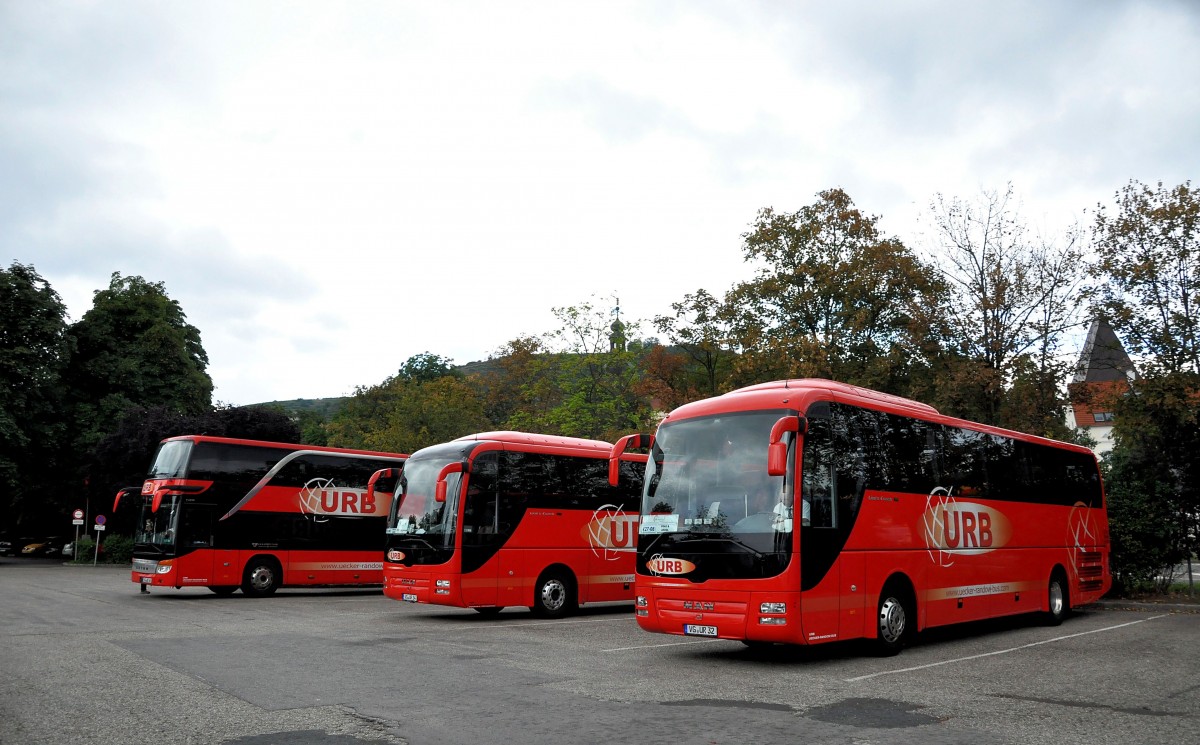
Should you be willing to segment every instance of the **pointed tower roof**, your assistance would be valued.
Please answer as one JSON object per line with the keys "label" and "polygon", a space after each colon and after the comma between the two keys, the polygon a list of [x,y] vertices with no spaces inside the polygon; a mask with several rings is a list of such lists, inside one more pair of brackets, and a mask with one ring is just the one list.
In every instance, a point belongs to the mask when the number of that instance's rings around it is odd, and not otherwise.
{"label": "pointed tower roof", "polygon": [[1097,318],[1092,322],[1072,382],[1076,383],[1089,382],[1130,381],[1136,377],[1136,372],[1132,362],[1112,328],[1105,320]]}

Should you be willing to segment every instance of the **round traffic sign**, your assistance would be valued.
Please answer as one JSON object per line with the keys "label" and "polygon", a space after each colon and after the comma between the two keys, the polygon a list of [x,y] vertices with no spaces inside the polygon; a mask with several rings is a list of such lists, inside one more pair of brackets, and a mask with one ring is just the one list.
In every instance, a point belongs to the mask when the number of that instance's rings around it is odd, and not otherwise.
{"label": "round traffic sign", "polygon": [[84,511],[80,509],[75,509],[73,512],[73,519],[82,519],[84,516]]}
{"label": "round traffic sign", "polygon": [[95,520],[96,525],[104,525],[106,521],[105,515],[96,515]]}

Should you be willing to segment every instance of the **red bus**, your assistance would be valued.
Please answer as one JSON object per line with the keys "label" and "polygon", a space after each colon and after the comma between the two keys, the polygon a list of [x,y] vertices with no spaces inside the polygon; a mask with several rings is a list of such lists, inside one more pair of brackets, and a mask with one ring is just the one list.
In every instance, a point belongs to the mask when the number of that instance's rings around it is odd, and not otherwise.
{"label": "red bus", "polygon": [[895,653],[919,630],[945,624],[1039,611],[1055,624],[1075,605],[1099,599],[1110,587],[1108,526],[1098,462],[1087,448],[950,418],[919,402],[825,380],[787,380],[753,386],[677,408],[662,422],[654,438],[636,434],[615,443],[614,458],[629,445],[650,444],[637,547],[635,613],[640,626],[649,631],[767,643],[811,644],[859,638],[874,639],[883,653]]}
{"label": "red bus", "polygon": [[124,496],[140,494],[140,516],[136,524],[132,580],[145,591],[151,586],[182,588],[203,586],[222,596],[240,589],[248,596],[268,596],[281,586],[382,584],[383,530],[393,494],[381,491],[367,495],[367,480],[382,466],[401,467],[405,455],[191,435],[166,439],[160,444],[143,485],[122,490],[114,503],[114,512]]}
{"label": "red bus", "polygon": [[384,570],[384,593],[395,600],[472,608],[491,615],[508,606],[523,606],[544,617],[566,616],[582,603],[632,600],[634,551],[641,473],[646,456],[626,456],[617,462],[624,478],[620,487],[611,486],[608,479],[611,442],[513,432],[488,432],[417,450],[405,463],[388,523]]}

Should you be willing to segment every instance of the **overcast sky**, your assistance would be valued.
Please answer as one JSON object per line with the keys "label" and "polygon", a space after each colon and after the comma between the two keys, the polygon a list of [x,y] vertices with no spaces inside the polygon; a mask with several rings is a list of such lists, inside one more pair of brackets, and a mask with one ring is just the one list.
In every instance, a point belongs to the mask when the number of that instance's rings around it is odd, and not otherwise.
{"label": "overcast sky", "polygon": [[232,404],[349,395],[356,386],[378,384],[413,354],[429,351],[462,363],[485,358],[512,338],[554,329],[553,308],[586,302],[606,308],[619,296],[624,319],[649,319],[699,287],[718,295],[754,271],[742,261],[741,236],[763,206],[794,212],[826,188],[841,187],[889,234],[919,248],[922,216],[936,193],[968,199],[1011,182],[1033,229],[1058,232],[1133,179],[1174,185],[1200,176],[1200,2],[593,2],[79,2],[0,0],[0,262],[32,264],[65,300],[72,320],[81,318],[114,271],[161,282],[201,332],[218,400]]}

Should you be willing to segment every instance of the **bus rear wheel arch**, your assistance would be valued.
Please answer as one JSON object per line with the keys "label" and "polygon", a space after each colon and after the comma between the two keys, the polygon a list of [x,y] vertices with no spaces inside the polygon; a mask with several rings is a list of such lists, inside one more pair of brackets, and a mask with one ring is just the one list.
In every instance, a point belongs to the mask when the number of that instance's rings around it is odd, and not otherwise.
{"label": "bus rear wheel arch", "polygon": [[917,620],[915,594],[910,581],[902,575],[897,575],[888,580],[880,594],[877,605],[876,622],[876,647],[879,654],[889,656],[897,654],[915,635]]}
{"label": "bus rear wheel arch", "polygon": [[268,555],[260,555],[252,558],[246,565],[241,586],[244,595],[251,597],[265,597],[274,593],[280,586],[282,579],[282,569],[277,559]]}
{"label": "bus rear wheel arch", "polygon": [[539,577],[534,588],[533,604],[530,609],[535,615],[545,618],[557,618],[571,614],[577,606],[577,586],[573,574],[566,567],[556,566],[545,569]]}
{"label": "bus rear wheel arch", "polygon": [[1057,566],[1052,570],[1047,587],[1047,610],[1044,617],[1047,625],[1058,626],[1071,612],[1069,586],[1065,570],[1061,566]]}

